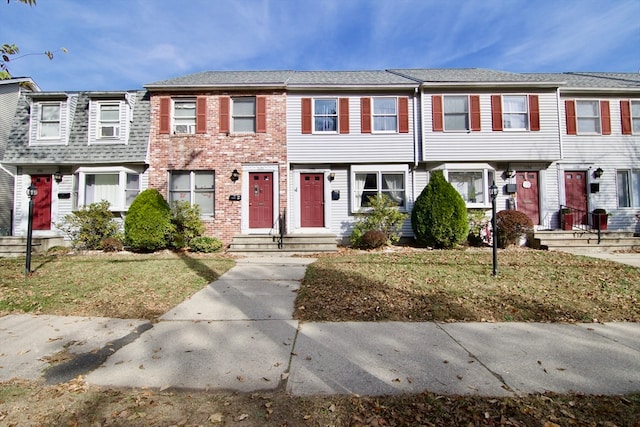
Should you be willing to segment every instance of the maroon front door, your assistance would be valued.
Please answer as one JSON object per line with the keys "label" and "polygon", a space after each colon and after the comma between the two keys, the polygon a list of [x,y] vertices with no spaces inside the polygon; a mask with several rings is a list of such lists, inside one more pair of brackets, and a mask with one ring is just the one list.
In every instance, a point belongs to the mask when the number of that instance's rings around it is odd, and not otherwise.
{"label": "maroon front door", "polygon": [[300,190],[301,206],[301,227],[324,227],[324,186],[323,181],[324,175],[321,173],[305,173],[300,175]]}
{"label": "maroon front door", "polygon": [[574,224],[587,224],[587,210],[586,171],[564,171],[565,191],[566,206],[577,210],[581,212],[574,213]]}
{"label": "maroon front door", "polygon": [[533,224],[539,224],[539,196],[538,173],[537,171],[525,171],[516,173],[517,195],[517,210],[523,212],[532,220]]}
{"label": "maroon front door", "polygon": [[50,175],[31,176],[32,183],[38,192],[34,199],[33,212],[33,220],[32,224],[33,230],[51,230],[51,198],[52,184]]}
{"label": "maroon front door", "polygon": [[273,217],[273,173],[269,172],[259,173],[249,173],[249,228],[272,228],[274,224]]}

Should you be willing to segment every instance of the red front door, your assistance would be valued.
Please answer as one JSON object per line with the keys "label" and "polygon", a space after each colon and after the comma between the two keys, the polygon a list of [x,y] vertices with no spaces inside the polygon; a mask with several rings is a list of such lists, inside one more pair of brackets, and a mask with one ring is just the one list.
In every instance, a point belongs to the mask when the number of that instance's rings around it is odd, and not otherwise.
{"label": "red front door", "polygon": [[565,202],[568,207],[581,211],[574,215],[574,224],[587,224],[587,210],[586,171],[564,171],[565,189]]}
{"label": "red front door", "polygon": [[324,227],[324,186],[323,181],[324,175],[321,173],[306,173],[300,175],[300,179],[301,217],[301,227]]}
{"label": "red front door", "polygon": [[37,194],[34,199],[33,212],[33,230],[51,230],[51,198],[52,184],[50,175],[41,175],[39,176],[32,176],[32,182],[37,190]]}
{"label": "red front door", "polygon": [[517,195],[517,210],[524,213],[532,220],[533,224],[539,224],[539,196],[538,173],[537,171],[525,171],[516,173]]}
{"label": "red front door", "polygon": [[249,228],[272,228],[274,224],[273,217],[273,173],[268,172],[262,173],[249,173]]}

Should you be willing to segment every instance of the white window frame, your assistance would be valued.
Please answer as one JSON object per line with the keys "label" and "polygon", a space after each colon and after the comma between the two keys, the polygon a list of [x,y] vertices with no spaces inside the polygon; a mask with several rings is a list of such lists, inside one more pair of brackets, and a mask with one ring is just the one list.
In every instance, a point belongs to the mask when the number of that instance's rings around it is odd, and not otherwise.
{"label": "white window frame", "polygon": [[[618,169],[616,172],[616,188],[617,196],[616,198],[618,207],[624,209],[624,208],[635,209],[640,208],[640,169],[627,168],[629,169]],[[621,201],[621,191],[625,192],[623,195],[629,203],[625,206]],[[624,182],[622,182],[620,174],[625,174]]]}
{"label": "white window frame", "polygon": [[403,174],[403,180],[404,204],[397,208],[402,212],[408,212],[408,196],[409,192],[408,185],[408,179],[409,171],[407,165],[378,165],[372,164],[370,165],[355,165],[351,166],[350,176],[351,194],[351,212],[356,213],[370,210],[371,208],[361,206],[362,194],[364,190],[360,191],[357,184],[356,175],[365,173],[377,175],[376,182],[376,194],[384,194],[385,192],[381,185],[383,175],[388,174]]}
{"label": "white window frame", "polygon": [[[371,97],[371,121],[372,119],[371,127],[372,133],[398,133],[398,97]],[[376,113],[376,101],[383,101],[386,100],[394,100],[394,114],[384,113]],[[395,125],[393,129],[376,129],[376,118],[389,118],[394,117],[394,125]]]}
{"label": "white window frame", "polygon": [[482,200],[474,202],[467,201],[464,194],[460,193],[456,186],[452,184],[463,198],[467,208],[491,208],[491,202],[489,192],[489,187],[495,178],[495,169],[488,164],[484,163],[478,163],[476,164],[444,164],[434,169],[441,169],[447,182],[451,183],[449,177],[449,172],[458,172],[481,173],[483,182],[482,195]]}
{"label": "white window frame", "polygon": [[[96,140],[113,140],[120,139],[121,125],[122,103],[118,101],[97,102],[97,115],[96,119],[97,121]],[[102,115],[102,111],[103,107],[116,107],[118,114],[116,120],[103,120]],[[104,136],[102,132],[103,128],[114,128],[114,134],[109,136]]]}
{"label": "white window frame", "polygon": [[[510,94],[506,95],[502,95],[502,109],[503,131],[528,131],[530,126],[529,123],[529,99],[528,95],[524,94]],[[507,98],[520,98],[524,99],[524,110],[520,111],[507,111]],[[511,115],[514,116],[523,116],[523,121],[524,127],[508,127],[506,117]]]}
{"label": "white window frame", "polygon": [[[576,108],[576,134],[581,135],[598,135],[602,134],[602,125],[600,105],[600,100],[585,99],[583,100],[575,100]],[[588,104],[595,104],[596,108],[596,116],[581,116],[580,111],[579,104]],[[596,131],[585,131],[580,129],[580,120],[592,120],[596,125]]]}
{"label": "white window frame", "polygon": [[[197,103],[195,98],[172,98],[172,133],[178,135],[186,135],[195,134],[196,132]],[[192,104],[193,116],[177,116],[176,111],[180,109],[187,109],[185,108],[178,108],[179,105],[185,105]]]}
{"label": "white window frame", "polygon": [[[180,199],[174,198],[173,193],[185,192],[189,192],[189,202],[191,206],[197,205],[201,206],[201,216],[210,218],[215,217],[215,213],[216,205],[215,201],[216,185],[216,175],[214,170],[170,170],[169,175],[168,195],[167,199],[170,204]],[[198,194],[204,194],[206,193],[210,193],[213,204],[211,213],[202,209],[202,206],[195,202],[196,196]],[[207,175],[211,175],[213,179],[213,188],[198,189],[195,185],[195,180],[197,174]],[[173,189],[173,179],[176,174],[185,175],[189,175],[189,188],[179,189]]]}
{"label": "white window frame", "polygon": [[[640,135],[640,100],[630,100],[630,112],[631,126],[632,134],[636,135]],[[634,116],[634,106],[636,114]]]}
{"label": "white window frame", "polygon": [[[326,134],[337,134],[339,131],[339,102],[338,98],[330,98],[324,97],[322,98],[313,98],[312,107],[312,125],[313,133]],[[316,101],[333,101],[335,104],[335,113],[318,113],[316,110]],[[335,130],[318,130],[316,126],[316,120],[321,118],[327,119],[334,118],[335,122]]]}
{"label": "white window frame", "polygon": [[[100,175],[118,175],[118,193],[114,204],[110,200],[110,211],[119,212],[127,211],[130,203],[127,203],[127,194],[136,190],[132,188],[127,188],[128,180],[128,175],[136,175],[138,184],[136,195],[140,193],[141,187],[142,174],[138,171],[132,169],[121,167],[109,168],[111,167],[82,167],[76,171],[78,186],[77,207],[88,206],[87,199],[87,191],[86,187],[87,181],[87,176]],[[101,200],[94,200],[95,203]]]}
{"label": "white window frame", "polygon": [[[452,94],[448,95],[442,95],[442,104],[443,120],[442,125],[445,132],[470,132],[470,100],[469,95],[459,95]],[[466,109],[464,112],[458,111],[447,112],[447,98],[464,98],[466,101]],[[462,116],[463,114],[465,117],[465,128],[455,128],[451,129],[447,128],[447,116]]]}
{"label": "white window frame", "polygon": [[[49,101],[47,102],[43,101],[38,103],[37,133],[38,140],[60,140],[62,133],[62,119],[61,121],[63,107],[62,102],[58,101]],[[44,123],[48,124],[53,123],[58,123],[58,130],[57,135],[53,136],[42,136],[42,124]],[[58,116],[57,120],[44,120],[43,117],[44,108],[52,106],[58,106]]]}
{"label": "white window frame", "polygon": [[[257,107],[256,97],[248,96],[243,96],[239,97],[231,97],[231,132],[237,134],[256,133],[256,129]],[[235,108],[236,104],[242,102],[246,102],[251,100],[253,104],[253,114],[243,114],[239,113],[239,109]],[[251,130],[244,130],[236,129],[236,119],[252,119],[253,125]]]}

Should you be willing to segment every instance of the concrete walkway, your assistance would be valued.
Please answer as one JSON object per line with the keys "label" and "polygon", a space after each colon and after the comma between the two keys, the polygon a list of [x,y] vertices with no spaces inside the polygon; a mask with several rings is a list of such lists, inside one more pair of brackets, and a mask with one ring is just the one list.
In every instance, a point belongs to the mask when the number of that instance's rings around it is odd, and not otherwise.
{"label": "concrete walkway", "polygon": [[640,323],[591,324],[383,322],[299,323],[291,318],[295,297],[310,258],[243,258],[226,274],[167,313],[155,324],[137,321],[46,316],[13,315],[0,318],[0,381],[14,377],[38,379],[47,363],[45,357],[64,349],[79,356],[48,371],[45,377],[49,382],[64,381],[83,373],[88,383],[103,386],[237,390],[245,392],[283,387],[293,395],[340,394],[380,395],[429,391],[444,394],[472,394],[488,396],[506,396],[551,391],[561,393],[619,394],[640,391]]}

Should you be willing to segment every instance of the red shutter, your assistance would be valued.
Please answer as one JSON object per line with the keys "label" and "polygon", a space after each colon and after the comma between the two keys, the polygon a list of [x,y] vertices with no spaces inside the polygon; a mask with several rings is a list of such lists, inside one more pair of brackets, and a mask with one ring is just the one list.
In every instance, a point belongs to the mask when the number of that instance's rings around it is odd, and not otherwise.
{"label": "red shutter", "polygon": [[160,109],[159,114],[159,134],[170,134],[170,128],[171,130],[170,121],[170,116],[171,98],[167,97],[160,97],[159,104]]}
{"label": "red shutter", "polygon": [[219,122],[220,133],[230,133],[230,98],[222,96],[219,99]]}
{"label": "red shutter", "polygon": [[256,133],[267,133],[267,126],[266,97],[264,96],[256,96]]}
{"label": "red shutter", "polygon": [[538,95],[529,95],[529,111],[530,131],[540,131],[540,121],[539,104],[539,100]]}
{"label": "red shutter", "polygon": [[492,115],[492,127],[493,131],[503,131],[502,105],[501,95],[491,95]]}
{"label": "red shutter", "polygon": [[629,100],[620,100],[621,119],[622,129],[622,134],[627,135],[631,135],[632,133],[631,105]]}
{"label": "red shutter", "polygon": [[347,134],[350,132],[349,123],[349,98],[339,98],[339,134]]}
{"label": "red shutter", "polygon": [[311,98],[302,98],[301,102],[302,116],[302,134],[312,134],[312,102]]}
{"label": "red shutter", "polygon": [[481,129],[480,103],[480,99],[478,95],[470,95],[470,104],[471,118],[470,125],[471,131],[480,131]]}
{"label": "red shutter", "polygon": [[361,98],[361,133],[371,133],[371,99],[367,97],[363,97],[365,98]]}
{"label": "red shutter", "polygon": [[399,97],[398,100],[398,111],[399,129],[399,133],[409,133],[409,114],[408,97]]}
{"label": "red shutter", "polygon": [[574,100],[566,100],[565,105],[566,127],[568,135],[577,135],[576,118],[576,106]]}
{"label": "red shutter", "polygon": [[432,95],[432,126],[434,132],[443,132],[443,101],[442,96],[438,95]]}
{"label": "red shutter", "polygon": [[610,104],[608,100],[600,101],[601,117],[602,127],[601,127],[603,135],[611,135],[611,127],[610,108]]}
{"label": "red shutter", "polygon": [[206,133],[206,128],[207,106],[207,98],[203,96],[198,96],[196,102],[196,134],[202,134]]}

